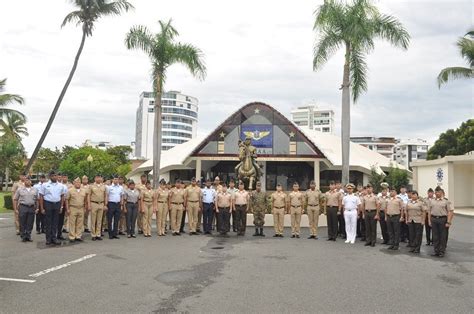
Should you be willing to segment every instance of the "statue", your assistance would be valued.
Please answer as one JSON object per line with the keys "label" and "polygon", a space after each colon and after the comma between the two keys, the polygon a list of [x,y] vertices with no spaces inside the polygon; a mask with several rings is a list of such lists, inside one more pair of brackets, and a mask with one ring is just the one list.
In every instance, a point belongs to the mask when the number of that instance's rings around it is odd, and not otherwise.
{"label": "statue", "polygon": [[239,139],[239,158],[240,162],[235,168],[235,170],[238,175],[239,180],[243,181],[249,190],[253,189],[254,185],[262,175],[262,171],[260,167],[256,161],[257,156],[255,147],[251,145],[251,138],[247,136],[244,142]]}

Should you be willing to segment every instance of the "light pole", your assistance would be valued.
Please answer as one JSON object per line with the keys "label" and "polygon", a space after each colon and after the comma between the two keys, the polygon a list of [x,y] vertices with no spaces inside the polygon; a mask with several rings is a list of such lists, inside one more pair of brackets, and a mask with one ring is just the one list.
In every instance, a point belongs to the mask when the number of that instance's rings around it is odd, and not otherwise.
{"label": "light pole", "polygon": [[93,158],[91,154],[89,154],[86,160],[87,160],[88,164],[88,176],[90,180],[91,177],[91,163],[93,162]]}

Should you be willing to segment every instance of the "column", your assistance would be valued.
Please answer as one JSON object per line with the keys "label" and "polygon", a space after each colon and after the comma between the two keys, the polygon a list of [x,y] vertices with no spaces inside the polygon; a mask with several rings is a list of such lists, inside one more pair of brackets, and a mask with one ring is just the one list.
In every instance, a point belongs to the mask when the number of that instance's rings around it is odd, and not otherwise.
{"label": "column", "polygon": [[195,164],[196,162],[195,171],[195,176],[196,180],[200,180],[201,176],[201,159],[196,159]]}
{"label": "column", "polygon": [[314,180],[317,188],[320,189],[320,163],[319,159],[314,161]]}

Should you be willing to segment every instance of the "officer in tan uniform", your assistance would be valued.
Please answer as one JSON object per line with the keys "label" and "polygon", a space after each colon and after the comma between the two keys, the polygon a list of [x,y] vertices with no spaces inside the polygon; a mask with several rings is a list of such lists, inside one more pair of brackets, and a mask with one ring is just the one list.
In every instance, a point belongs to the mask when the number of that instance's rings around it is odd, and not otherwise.
{"label": "officer in tan uniform", "polygon": [[389,237],[387,229],[386,212],[387,208],[387,204],[390,197],[388,194],[388,184],[384,182],[381,184],[382,190],[382,192],[378,195],[379,217],[379,221],[382,235],[383,239],[383,243],[381,244],[388,244],[389,242]]}
{"label": "officer in tan uniform", "polygon": [[94,183],[89,186],[89,207],[91,211],[91,233],[92,241],[102,240],[101,234],[102,228],[102,222],[104,213],[107,209],[105,202],[106,196],[106,186],[102,182],[102,175],[96,175],[94,179]]}
{"label": "officer in tan uniform", "polygon": [[162,179],[158,188],[155,193],[156,206],[157,210],[156,215],[156,220],[157,230],[158,236],[165,236],[166,220],[168,215],[169,207],[169,197],[170,191],[167,186],[165,180]]}
{"label": "officer in tan uniform", "polygon": [[247,212],[249,211],[250,199],[250,194],[244,190],[244,183],[241,181],[238,186],[238,191],[234,193],[233,200],[233,211],[236,210],[236,227],[238,236],[244,236],[246,230]]}
{"label": "officer in tan uniform", "polygon": [[328,241],[336,241],[338,230],[338,217],[342,214],[341,210],[342,206],[342,199],[343,195],[340,191],[336,189],[336,185],[334,181],[330,181],[330,190],[325,193],[326,201],[327,227],[328,225]]}
{"label": "officer in tan uniform", "polygon": [[145,185],[145,189],[142,189],[140,197],[141,209],[143,217],[142,228],[143,226],[143,233],[145,237],[151,237],[152,219],[153,213],[156,212],[156,208],[154,207],[155,203],[155,195],[154,191],[151,186],[151,184],[148,180]]}
{"label": "officer in tan uniform", "polygon": [[[21,187],[24,187],[26,178],[25,174],[21,174],[19,177],[19,181],[15,182],[14,183],[12,187],[12,195],[15,195],[17,190]],[[20,229],[19,214],[16,210],[14,213],[14,218],[16,231],[16,235],[20,235]]]}
{"label": "officer in tan uniform", "polygon": [[431,188],[430,187],[427,191],[427,197],[422,200],[425,202],[425,203],[427,210],[425,217],[425,231],[426,241],[426,245],[429,246],[432,244],[431,230],[431,226],[430,226],[428,221],[429,217],[428,213],[429,205],[430,201],[434,199],[434,190]]}
{"label": "officer in tan uniform", "polygon": [[299,184],[295,182],[293,185],[293,191],[289,193],[289,212],[291,216],[291,220],[292,238],[300,238],[300,230],[301,218],[303,210],[304,198],[304,194],[299,191]]}
{"label": "officer in tan uniform", "polygon": [[423,226],[425,222],[426,210],[426,205],[419,197],[417,191],[411,191],[411,200],[409,200],[406,206],[406,223],[408,224],[409,234],[409,247],[411,247],[410,252],[415,253],[420,253],[420,248],[422,240]]}
{"label": "officer in tan uniform", "polygon": [[283,237],[284,223],[284,217],[287,210],[287,193],[283,192],[281,184],[278,183],[276,188],[278,188],[276,192],[272,193],[271,198],[271,202],[272,212],[274,221],[274,225],[275,235],[272,237]]}
{"label": "officer in tan uniform", "polygon": [[[239,190],[235,187],[235,183],[234,179],[232,179],[229,181],[229,185],[227,188],[227,192],[231,194],[233,198],[234,194]],[[234,211],[232,211],[232,216],[231,214],[232,220],[232,226],[233,232],[237,232],[236,223],[236,212]]]}
{"label": "officer in tan uniform", "polygon": [[365,235],[366,241],[365,246],[369,246],[374,247],[376,242],[377,226],[377,220],[379,220],[379,206],[377,196],[373,192],[373,188],[371,184],[366,185],[366,193],[362,196],[360,210],[361,208],[361,215],[365,222]]}
{"label": "officer in tan uniform", "polygon": [[232,194],[229,192],[225,184],[222,187],[221,191],[217,193],[215,204],[215,211],[218,215],[220,230],[217,231],[223,236],[227,236],[227,234],[230,230],[230,218],[232,210],[232,206],[233,198]]}
{"label": "officer in tan uniform", "polygon": [[[138,212],[137,222],[138,230],[138,234],[143,234],[143,213],[141,209],[141,207]],[[145,188],[145,185],[147,181],[147,175],[143,174],[142,174],[140,178],[140,183],[136,184],[135,188],[141,193]]]}
{"label": "officer in tan uniform", "polygon": [[307,239],[318,239],[318,229],[319,215],[321,214],[320,203],[323,203],[325,199],[323,195],[317,187],[313,179],[310,183],[310,188],[306,191],[304,196],[306,207],[306,214],[307,212],[310,228],[310,235]]}
{"label": "officer in tan uniform", "polygon": [[[121,216],[120,217],[118,231],[119,229],[119,235],[126,235],[127,225],[127,220],[126,207],[124,202],[121,212]],[[123,176],[119,176],[119,185],[121,185],[124,191],[124,192],[128,189],[128,185],[126,184]]]}
{"label": "officer in tan uniform", "polygon": [[171,228],[173,236],[181,235],[180,232],[180,225],[183,213],[184,208],[184,204],[185,192],[183,188],[181,180],[177,179],[175,184],[175,188],[171,189],[170,196],[170,200],[171,222]]}
{"label": "officer in tan uniform", "polygon": [[190,235],[195,235],[197,234],[196,230],[198,217],[198,212],[202,210],[202,201],[201,190],[199,186],[197,186],[195,178],[192,178],[190,186],[186,188],[185,193],[185,207],[187,211],[188,219],[188,223],[190,231]]}
{"label": "officer in tan uniform", "polygon": [[[87,208],[84,213],[84,232],[86,233],[90,233],[90,229],[88,228],[89,222],[89,215],[91,208],[90,210],[90,206],[87,211]],[[90,192],[90,186],[88,182],[88,177],[85,175],[83,175],[81,182],[82,180],[81,188],[85,190],[89,196]]]}
{"label": "officer in tan uniform", "polygon": [[35,217],[35,213],[39,213],[38,198],[38,192],[35,188],[31,186],[31,181],[29,178],[25,178],[23,182],[24,186],[19,186],[16,190],[13,199],[13,205],[15,213],[19,216],[20,229],[20,233],[22,242],[32,242],[31,236],[31,232],[33,228],[33,224]]}
{"label": "officer in tan uniform", "polygon": [[77,241],[82,242],[82,234],[83,226],[84,212],[88,206],[88,194],[85,188],[81,188],[81,181],[78,177],[74,181],[74,185],[68,191],[66,198],[66,209],[68,217],[69,227],[69,241],[73,242]]}
{"label": "officer in tan uniform", "polygon": [[444,257],[446,249],[447,243],[447,237],[448,229],[450,228],[454,214],[454,209],[451,202],[443,197],[443,193],[442,189],[438,186],[435,190],[435,198],[430,201],[429,204],[428,214],[429,216],[429,223],[432,228],[433,244],[434,252],[431,256]]}
{"label": "officer in tan uniform", "polygon": [[387,206],[385,218],[387,222],[387,227],[389,235],[389,250],[399,250],[400,234],[400,223],[405,218],[403,217],[404,205],[403,201],[397,195],[396,189],[392,187],[390,190],[390,197],[387,202]]}

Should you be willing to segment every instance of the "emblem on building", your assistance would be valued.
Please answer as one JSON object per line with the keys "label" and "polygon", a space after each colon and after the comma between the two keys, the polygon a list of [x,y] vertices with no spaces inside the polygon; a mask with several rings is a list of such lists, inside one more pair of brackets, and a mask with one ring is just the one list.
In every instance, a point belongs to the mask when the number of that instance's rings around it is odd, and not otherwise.
{"label": "emblem on building", "polygon": [[444,174],[442,169],[440,168],[438,168],[436,172],[436,177],[438,182],[442,182],[443,180]]}

